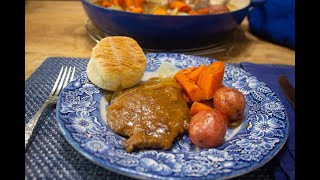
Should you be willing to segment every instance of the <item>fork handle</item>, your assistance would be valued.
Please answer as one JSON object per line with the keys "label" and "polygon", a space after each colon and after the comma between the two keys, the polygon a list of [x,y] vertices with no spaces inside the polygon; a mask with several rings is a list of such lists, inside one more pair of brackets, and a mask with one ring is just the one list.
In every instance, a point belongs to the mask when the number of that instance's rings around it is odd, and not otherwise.
{"label": "fork handle", "polygon": [[33,131],[35,126],[36,125],[39,118],[43,112],[46,107],[53,102],[49,100],[46,100],[44,104],[41,107],[30,120],[25,127],[25,146],[26,148],[29,139],[32,134]]}

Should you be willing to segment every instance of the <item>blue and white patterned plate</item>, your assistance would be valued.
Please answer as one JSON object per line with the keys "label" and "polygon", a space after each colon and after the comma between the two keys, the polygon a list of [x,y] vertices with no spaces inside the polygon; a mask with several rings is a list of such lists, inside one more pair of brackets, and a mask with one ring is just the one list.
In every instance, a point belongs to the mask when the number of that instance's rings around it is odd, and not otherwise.
{"label": "blue and white patterned plate", "polygon": [[[254,76],[235,66],[227,64],[224,77],[224,85],[235,88],[242,92],[246,98],[245,118],[241,125],[234,129],[228,129],[226,136],[226,142],[218,148],[206,149],[200,149],[192,144],[187,135],[176,139],[169,150],[143,150],[131,153],[127,153],[121,144],[124,138],[114,133],[107,125],[105,119],[105,108],[109,104],[103,99],[104,91],[91,83],[84,72],[75,80],[68,84],[61,93],[58,100],[56,117],[59,125],[68,142],[79,152],[92,161],[109,170],[128,176],[145,179],[195,179],[199,178],[214,179],[225,179],[245,174],[265,164],[274,157],[284,144],[288,136],[288,121],[286,112],[282,103],[274,92],[264,83],[260,81]],[[173,64],[179,69],[203,64],[208,65],[217,60],[201,57],[168,53],[151,53],[146,55],[147,59],[147,72],[155,72],[163,62],[169,62]]]}

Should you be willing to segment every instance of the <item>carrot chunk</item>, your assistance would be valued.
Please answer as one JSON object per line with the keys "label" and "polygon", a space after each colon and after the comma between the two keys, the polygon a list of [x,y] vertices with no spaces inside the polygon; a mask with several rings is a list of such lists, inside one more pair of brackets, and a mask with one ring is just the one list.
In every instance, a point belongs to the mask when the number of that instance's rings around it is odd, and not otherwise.
{"label": "carrot chunk", "polygon": [[124,0],[112,0],[112,4],[116,6],[122,6],[123,8],[124,4]]}
{"label": "carrot chunk", "polygon": [[222,87],[222,84],[224,73],[225,66],[223,61],[217,61],[208,66],[205,70],[203,70],[199,76],[197,83],[197,84],[203,92],[204,94],[205,99],[209,100],[210,99],[214,96],[213,95],[216,91],[218,89]]}
{"label": "carrot chunk", "polygon": [[124,6],[127,8],[131,6],[135,6],[135,4],[134,0],[124,0]]}
{"label": "carrot chunk", "polygon": [[191,116],[193,116],[199,112],[203,110],[210,110],[214,109],[209,106],[205,104],[198,102],[194,102],[191,107],[191,111],[190,112]]}
{"label": "carrot chunk", "polygon": [[199,14],[195,11],[192,10],[187,13],[190,15],[197,15]]}
{"label": "carrot chunk", "polygon": [[134,3],[135,7],[141,7],[142,9],[142,4],[147,0],[134,0]]}
{"label": "carrot chunk", "polygon": [[189,78],[183,73],[180,71],[176,73],[174,77],[176,81],[180,84],[188,96],[190,97],[191,101],[195,102],[196,101],[200,101],[204,99],[204,94],[200,88]]}
{"label": "carrot chunk", "polygon": [[106,0],[102,1],[101,5],[104,7],[108,7],[112,5],[112,3]]}
{"label": "carrot chunk", "polygon": [[179,12],[184,12],[189,13],[187,12],[191,11],[191,7],[189,5],[182,1],[176,0],[175,0],[170,3],[169,4],[169,8],[171,9],[175,9],[177,8]]}
{"label": "carrot chunk", "polygon": [[182,69],[179,71],[185,74],[189,73],[196,69],[196,67],[190,67],[188,68]]}
{"label": "carrot chunk", "polygon": [[201,73],[205,68],[206,70],[206,66],[202,65],[198,67],[194,70],[193,71],[186,74],[188,77],[196,83],[197,83],[199,77]]}
{"label": "carrot chunk", "polygon": [[200,8],[202,9],[198,9],[196,12],[199,14],[209,14],[209,9],[207,8]]}
{"label": "carrot chunk", "polygon": [[157,6],[152,13],[152,14],[157,15],[166,15],[167,13],[166,9],[160,6]]}

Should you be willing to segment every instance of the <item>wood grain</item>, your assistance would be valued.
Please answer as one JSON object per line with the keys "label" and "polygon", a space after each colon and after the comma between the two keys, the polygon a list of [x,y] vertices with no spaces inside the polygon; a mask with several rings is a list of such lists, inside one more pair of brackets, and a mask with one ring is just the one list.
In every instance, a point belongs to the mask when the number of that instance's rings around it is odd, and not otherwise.
{"label": "wood grain", "polygon": [[[47,57],[53,56],[80,57],[89,58],[91,54],[91,50],[96,43],[88,37],[83,25],[87,18],[80,1],[54,1],[32,0],[26,0],[25,5],[26,14],[25,17],[25,60],[26,64],[25,69],[25,79],[27,79],[41,64]],[[232,41],[232,49],[228,55],[226,52],[216,53],[209,53],[206,56],[227,62],[233,62],[238,63],[244,61],[256,63],[269,63],[295,65],[295,51],[287,48],[264,41],[254,36],[248,32],[248,23],[246,19],[241,26],[241,29],[236,32],[236,36]]]}

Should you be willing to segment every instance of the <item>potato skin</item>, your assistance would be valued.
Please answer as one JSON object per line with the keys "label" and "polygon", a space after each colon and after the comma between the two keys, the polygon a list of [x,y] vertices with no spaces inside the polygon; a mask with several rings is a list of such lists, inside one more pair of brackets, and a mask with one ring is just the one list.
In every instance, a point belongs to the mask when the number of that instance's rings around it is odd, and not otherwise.
{"label": "potato skin", "polygon": [[211,5],[207,8],[209,9],[209,14],[216,14],[230,12],[230,11],[226,5],[218,4],[214,4],[216,5]]}
{"label": "potato skin", "polygon": [[215,93],[213,99],[214,108],[226,115],[229,120],[231,123],[243,119],[244,113],[245,108],[246,104],[244,95],[236,89],[227,87],[225,87],[218,89]]}
{"label": "potato skin", "polygon": [[225,116],[220,112],[214,109],[210,110],[205,110],[201,111],[194,116],[193,117],[190,122],[189,127],[189,137],[192,143],[202,148],[213,148],[223,144],[225,135],[227,130],[227,121]]}

